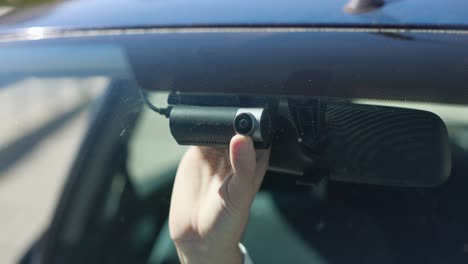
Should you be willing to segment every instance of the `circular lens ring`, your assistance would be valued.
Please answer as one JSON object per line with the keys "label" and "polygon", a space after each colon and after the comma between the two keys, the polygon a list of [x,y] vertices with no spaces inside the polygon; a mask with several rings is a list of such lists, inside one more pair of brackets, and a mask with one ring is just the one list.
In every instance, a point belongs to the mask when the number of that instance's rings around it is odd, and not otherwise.
{"label": "circular lens ring", "polygon": [[242,113],[238,115],[237,115],[235,119],[234,120],[234,128],[236,132],[237,133],[243,135],[251,135],[254,133],[255,129],[254,118],[251,114],[247,113]]}

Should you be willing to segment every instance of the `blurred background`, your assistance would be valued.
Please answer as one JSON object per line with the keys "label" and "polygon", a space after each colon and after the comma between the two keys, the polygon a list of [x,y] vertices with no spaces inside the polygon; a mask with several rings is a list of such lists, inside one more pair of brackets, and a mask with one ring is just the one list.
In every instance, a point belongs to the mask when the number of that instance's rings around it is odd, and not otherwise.
{"label": "blurred background", "polygon": [[0,154],[0,263],[14,263],[44,230],[49,222],[68,171],[90,120],[93,105],[108,85],[109,81],[106,77],[92,77],[90,78],[30,78],[11,82],[0,86]]}
{"label": "blurred background", "polygon": [[[99,55],[112,53],[115,49],[107,47],[97,50],[93,48],[81,48],[77,53],[74,48],[52,47],[48,54],[42,50],[15,48],[14,46],[9,50],[0,51],[0,119],[0,186],[0,263],[15,263],[41,234],[48,225],[72,163],[91,119],[93,108],[110,83],[109,78],[100,76],[88,77],[69,77],[65,74],[60,77],[48,77],[34,76],[26,78],[16,76],[24,76],[36,72],[50,73],[59,72],[81,72],[72,65],[80,64],[83,71],[99,72],[98,68],[103,65],[112,65],[118,68],[122,65],[119,59],[120,54],[101,57]],[[0,0],[0,25],[14,24],[32,20],[53,10],[61,0]],[[37,62],[48,60],[52,68],[44,68]]]}
{"label": "blurred background", "polygon": [[[0,136],[0,263],[16,263],[29,247],[47,228],[61,192],[64,183],[92,116],[93,108],[110,83],[106,70],[110,68],[116,75],[126,77],[128,72],[123,58],[119,49],[115,47],[74,47],[56,46],[42,49],[13,45],[6,49],[0,49]],[[54,10],[59,0],[0,0],[0,25],[18,24],[32,20]],[[47,66],[40,61],[48,61]],[[97,74],[91,77],[89,72]]]}

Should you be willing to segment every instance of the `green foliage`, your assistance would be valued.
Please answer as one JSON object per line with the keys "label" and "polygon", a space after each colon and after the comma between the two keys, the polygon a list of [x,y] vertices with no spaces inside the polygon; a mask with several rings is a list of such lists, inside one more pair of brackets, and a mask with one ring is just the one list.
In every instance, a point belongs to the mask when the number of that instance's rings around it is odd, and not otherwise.
{"label": "green foliage", "polygon": [[57,2],[57,0],[0,0],[0,6],[4,6],[23,7],[30,7],[45,4],[50,3]]}

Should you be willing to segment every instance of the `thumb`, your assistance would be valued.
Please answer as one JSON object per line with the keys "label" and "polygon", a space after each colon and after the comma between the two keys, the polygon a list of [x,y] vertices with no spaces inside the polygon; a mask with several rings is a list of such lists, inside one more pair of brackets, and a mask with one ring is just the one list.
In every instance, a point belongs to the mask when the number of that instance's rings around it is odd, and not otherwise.
{"label": "thumb", "polygon": [[256,155],[253,143],[250,137],[240,135],[236,135],[231,139],[230,146],[230,160],[234,173],[234,178],[239,181],[240,184],[251,184],[255,173],[256,165]]}
{"label": "thumb", "polygon": [[230,146],[230,160],[233,171],[233,175],[226,180],[221,188],[224,197],[231,206],[243,212],[249,208],[256,192],[255,184],[256,156],[252,140],[248,137],[240,135],[236,135],[231,139]]}

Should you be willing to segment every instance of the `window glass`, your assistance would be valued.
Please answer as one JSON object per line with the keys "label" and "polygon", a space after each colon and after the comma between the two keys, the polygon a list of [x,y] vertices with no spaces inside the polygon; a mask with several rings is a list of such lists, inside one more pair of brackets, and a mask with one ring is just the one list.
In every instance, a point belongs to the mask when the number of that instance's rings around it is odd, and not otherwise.
{"label": "window glass", "polygon": [[54,210],[60,195],[62,186],[92,117],[95,107],[109,83],[109,79],[102,76],[93,76],[80,78],[72,77],[49,78],[31,77],[8,81],[4,79],[0,79],[0,209],[2,213],[0,245],[0,263],[11,263],[20,257],[33,241],[40,237],[49,224]]}

